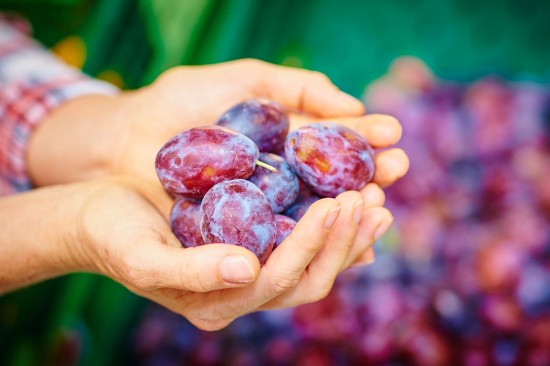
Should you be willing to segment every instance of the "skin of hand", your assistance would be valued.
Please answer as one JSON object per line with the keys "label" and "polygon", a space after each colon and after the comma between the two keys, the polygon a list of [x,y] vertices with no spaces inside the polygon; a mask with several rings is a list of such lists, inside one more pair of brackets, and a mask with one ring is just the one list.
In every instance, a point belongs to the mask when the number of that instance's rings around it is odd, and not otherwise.
{"label": "skin of hand", "polygon": [[157,181],[154,165],[154,159],[159,149],[173,136],[183,130],[193,127],[214,124],[224,111],[237,103],[250,98],[267,98],[277,101],[290,111],[291,130],[311,122],[331,121],[345,125],[359,132],[375,147],[385,149],[376,153],[376,174],[373,181],[383,187],[389,185],[406,173],[409,164],[407,156],[401,149],[388,148],[401,138],[401,126],[394,117],[383,115],[366,115],[361,102],[337,89],[326,76],[317,72],[278,66],[255,60],[239,60],[215,65],[177,67],[164,72],[153,84],[132,92],[124,92],[116,96],[93,95],[76,98],[63,104],[47,116],[34,132],[29,143],[28,156],[29,173],[37,186],[71,182],[100,176],[125,174]]}
{"label": "skin of hand", "polygon": [[[45,118],[32,135],[28,150],[28,165],[30,175],[37,186],[71,182],[111,175],[128,175],[158,182],[154,167],[154,160],[159,149],[175,134],[191,127],[214,124],[223,112],[238,102],[251,98],[267,98],[280,102],[290,113],[291,130],[311,122],[331,121],[350,127],[364,136],[378,150],[375,156],[375,174],[373,183],[381,187],[388,186],[405,174],[409,166],[408,158],[401,149],[391,148],[401,137],[401,126],[395,118],[385,115],[366,115],[361,102],[342,92],[324,75],[318,72],[277,66],[260,61],[247,59],[213,65],[176,67],[165,72],[151,85],[132,92],[124,92],[114,97],[95,95],[80,97],[65,103]],[[377,187],[370,185],[361,191],[367,204],[384,202],[384,193]],[[380,214],[370,220],[384,223],[380,228],[389,227],[392,215]],[[373,252],[357,259],[357,263],[372,263]]]}
{"label": "skin of hand", "polygon": [[[391,215],[376,202],[367,202],[359,192],[346,192],[333,199],[322,199],[313,205],[286,240],[275,250],[261,270],[257,259],[253,253],[239,246],[224,244],[214,244],[191,248],[183,248],[170,229],[163,214],[172,204],[171,198],[160,192],[157,184],[128,177],[112,177],[104,179],[40,188],[29,192],[0,199],[0,218],[15,223],[6,227],[0,239],[0,245],[7,250],[0,251],[0,262],[5,264],[0,275],[0,293],[42,280],[74,271],[85,271],[105,275],[124,285],[133,292],[150,299],[184,316],[199,328],[206,330],[222,329],[238,317],[257,310],[284,308],[318,300],[327,295],[337,275],[351,263],[350,254],[359,240],[365,246],[375,238],[360,238],[361,232],[374,233],[379,222],[365,222],[365,217]],[[22,224],[33,229],[20,231]],[[364,220],[354,220],[360,212]]]}
{"label": "skin of hand", "polygon": [[[323,298],[329,292],[338,273],[351,266],[371,263],[374,258],[371,246],[389,227],[393,219],[391,213],[383,207],[385,197],[381,187],[389,185],[408,171],[408,158],[401,149],[389,148],[401,137],[401,127],[393,117],[380,115],[365,115],[362,103],[339,90],[321,73],[276,66],[254,60],[241,60],[218,65],[174,68],[164,73],[153,84],[133,92],[125,92],[113,97],[95,95],[77,98],[64,104],[51,113],[34,132],[29,145],[28,162],[30,175],[37,185],[48,185],[119,174],[141,178],[156,188],[145,196],[161,210],[163,223],[162,230],[156,230],[156,241],[147,239],[134,217],[122,220],[127,224],[124,233],[134,240],[117,239],[113,232],[100,225],[86,231],[99,238],[89,242],[110,244],[105,248],[84,251],[97,254],[86,263],[95,263],[89,270],[102,273],[125,285],[134,292],[151,299],[183,315],[202,329],[220,329],[239,316],[258,309],[270,309],[293,306]],[[374,147],[384,149],[375,155],[376,173],[373,182],[358,192],[345,192],[334,199],[324,199],[313,205],[286,241],[282,243],[260,272],[255,256],[240,247],[217,244],[184,250],[167,228],[166,221],[172,202],[160,187],[154,168],[154,159],[161,146],[178,131],[197,126],[213,124],[224,111],[242,100],[259,97],[273,99],[290,110],[291,130],[307,123],[329,121],[346,125],[363,135]],[[227,283],[215,269],[218,262],[232,250],[240,250],[242,258],[233,262],[235,268],[252,268],[251,282],[231,284],[242,288],[226,289]],[[323,229],[330,210],[338,208],[339,215],[331,230]],[[111,219],[107,223],[120,222],[129,209],[109,210]],[[179,262],[173,250],[192,260]],[[234,269],[226,273],[237,275],[238,271]]]}

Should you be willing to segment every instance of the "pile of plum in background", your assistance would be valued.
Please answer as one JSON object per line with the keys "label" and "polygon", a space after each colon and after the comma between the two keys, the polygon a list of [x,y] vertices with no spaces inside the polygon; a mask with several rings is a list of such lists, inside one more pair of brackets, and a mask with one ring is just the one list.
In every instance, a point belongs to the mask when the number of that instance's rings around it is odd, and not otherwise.
{"label": "pile of plum in background", "polygon": [[530,83],[511,83],[496,79],[483,79],[467,85],[444,82],[405,89],[384,85],[367,99],[367,110],[393,114],[399,118],[404,129],[401,145],[410,156],[411,168],[408,174],[387,192],[387,204],[396,218],[393,228],[376,247],[376,262],[371,266],[342,273],[327,299],[295,309],[253,314],[237,320],[226,329],[215,333],[200,332],[185,320],[155,305],[150,307],[135,330],[132,346],[135,358],[145,365],[193,364],[198,365],[462,365],[550,365],[550,93],[548,87]]}
{"label": "pile of plum in background", "polygon": [[212,243],[223,243],[240,245],[254,252],[263,266],[270,254],[288,235],[312,203],[323,197],[335,197],[344,191],[362,189],[374,176],[373,150],[364,138],[352,130],[336,124],[311,124],[303,126],[289,133],[289,119],[283,107],[272,101],[251,99],[236,105],[222,115],[215,125],[188,129],[171,138],[160,150],[156,159],[156,168],[159,179],[166,190],[177,197],[171,213],[170,221],[172,230],[185,248]]}

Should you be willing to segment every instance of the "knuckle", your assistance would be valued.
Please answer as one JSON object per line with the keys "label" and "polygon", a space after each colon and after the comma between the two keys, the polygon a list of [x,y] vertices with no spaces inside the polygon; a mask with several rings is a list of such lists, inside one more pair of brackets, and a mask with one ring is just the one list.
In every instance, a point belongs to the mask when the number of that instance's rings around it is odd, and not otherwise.
{"label": "knuckle", "polygon": [[333,84],[332,83],[328,76],[321,72],[317,71],[311,71],[311,74],[310,74],[313,80],[319,83],[329,84]]}
{"label": "knuckle", "polygon": [[130,250],[122,256],[121,263],[122,263],[120,273],[122,279],[132,287],[142,291],[150,291],[158,289],[160,287],[159,283],[160,273],[152,267],[148,265],[147,257],[142,255],[139,251],[134,251]]}
{"label": "knuckle", "polygon": [[308,301],[310,303],[319,301],[327,297],[331,290],[334,281],[318,281],[313,287],[312,291],[309,292],[309,296]]}
{"label": "knuckle", "polygon": [[183,269],[179,271],[179,280],[180,288],[195,292],[203,293],[210,290],[207,284],[206,278],[202,276],[192,276],[191,273],[197,273],[195,272],[187,271]]}
{"label": "knuckle", "polygon": [[345,253],[349,253],[351,250],[353,246],[355,237],[348,240],[344,240],[342,243],[342,248]]}
{"label": "knuckle", "polygon": [[335,198],[341,203],[343,203],[347,201],[354,202],[364,199],[360,192],[356,191],[346,191],[341,193]]}
{"label": "knuckle", "polygon": [[266,66],[268,64],[265,62],[257,59],[251,58],[247,58],[236,61],[236,63],[244,68],[249,69],[253,69],[262,68]]}
{"label": "knuckle", "polygon": [[[202,293],[211,291],[213,282],[219,283],[221,281],[217,276],[213,278],[210,276],[197,275],[203,273],[208,272],[208,268],[203,268],[199,263],[191,260],[183,260],[178,263],[176,270],[177,272],[177,287],[189,291]],[[190,248],[187,250],[194,250],[194,248]]]}
{"label": "knuckle", "polygon": [[215,319],[199,318],[194,319],[188,319],[198,328],[204,331],[218,331],[226,327],[233,322],[234,318],[221,318]]}
{"label": "knuckle", "polygon": [[136,276],[134,277],[133,282],[135,286],[139,289],[143,291],[152,291],[156,289],[157,287],[154,282],[150,278],[150,277],[143,274],[142,275]]}
{"label": "knuckle", "polygon": [[156,289],[155,282],[154,284],[153,278],[155,278],[148,269],[143,268],[141,262],[137,261],[134,255],[130,255],[124,259],[124,263],[122,275],[124,281],[131,285],[131,286],[143,291],[148,291]]}
{"label": "knuckle", "polygon": [[[328,231],[324,230],[317,232],[321,237],[317,237],[307,236],[303,233],[299,234],[293,231],[288,235],[285,241],[292,243],[294,243],[289,246],[300,246],[300,251],[294,254],[298,255],[303,258],[313,258],[322,248],[324,243],[324,239],[328,233]],[[295,275],[299,278],[302,275],[299,273]]]}
{"label": "knuckle", "polygon": [[271,288],[273,292],[277,295],[281,294],[287,291],[296,287],[298,283],[300,278],[300,274],[298,273],[288,272],[290,273],[285,273],[278,276],[274,278],[271,282]]}
{"label": "knuckle", "polygon": [[159,76],[155,82],[155,83],[159,83],[172,81],[176,81],[186,77],[188,75],[190,68],[189,66],[175,66],[165,71]]}

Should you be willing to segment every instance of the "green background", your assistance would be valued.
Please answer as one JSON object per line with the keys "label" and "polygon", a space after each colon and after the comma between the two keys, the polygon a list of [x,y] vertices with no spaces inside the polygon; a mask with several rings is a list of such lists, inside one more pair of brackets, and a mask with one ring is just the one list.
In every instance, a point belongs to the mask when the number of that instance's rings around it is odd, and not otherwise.
{"label": "green background", "polygon": [[[247,57],[257,58],[276,63],[324,71],[341,89],[359,97],[368,83],[383,74],[392,60],[401,55],[415,55],[425,61],[440,77],[467,82],[488,74],[497,74],[508,79],[550,81],[550,1],[522,0],[380,0],[376,1],[284,0],[143,0],[91,1],[69,0],[46,1],[30,0],[0,0],[0,9],[15,10],[29,18],[33,24],[35,36],[50,47],[70,35],[79,35],[86,45],[85,71],[94,76],[109,69],[120,75],[126,88],[135,88],[150,82],[165,69],[180,64],[206,64]],[[84,365],[118,364],[123,360],[127,345],[127,335],[145,302],[109,280],[87,274],[75,274],[0,297],[0,365],[61,364],[81,348],[80,359]],[[83,344],[73,340],[76,334],[84,340]]]}

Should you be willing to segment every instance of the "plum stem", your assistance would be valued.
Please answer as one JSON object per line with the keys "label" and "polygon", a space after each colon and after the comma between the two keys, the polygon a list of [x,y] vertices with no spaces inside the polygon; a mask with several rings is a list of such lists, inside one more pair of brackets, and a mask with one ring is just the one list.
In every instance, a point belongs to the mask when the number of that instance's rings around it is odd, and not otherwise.
{"label": "plum stem", "polygon": [[255,164],[269,170],[274,173],[277,173],[278,171],[277,169],[270,165],[263,162],[259,160],[256,160]]}

